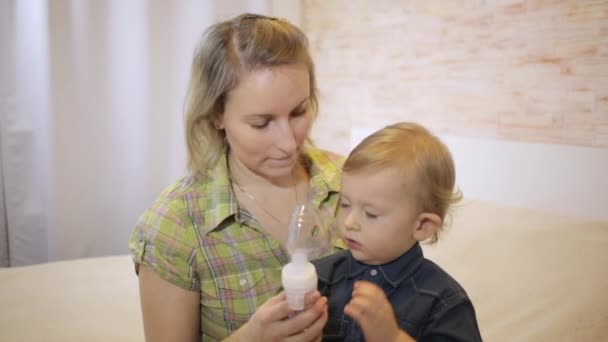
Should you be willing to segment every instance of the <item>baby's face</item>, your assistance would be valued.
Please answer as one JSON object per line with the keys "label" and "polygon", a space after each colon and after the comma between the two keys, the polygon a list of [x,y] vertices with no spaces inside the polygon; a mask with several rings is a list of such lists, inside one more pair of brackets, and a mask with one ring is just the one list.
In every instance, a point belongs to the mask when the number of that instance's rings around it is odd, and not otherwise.
{"label": "baby's face", "polygon": [[393,168],[389,168],[376,172],[356,173],[352,174],[344,173],[342,177],[341,198],[338,216],[338,224],[344,240],[355,259],[368,264],[383,264],[394,260],[407,251],[416,241],[412,235],[419,224],[417,208],[413,200],[414,194],[408,191],[405,185],[403,175]]}

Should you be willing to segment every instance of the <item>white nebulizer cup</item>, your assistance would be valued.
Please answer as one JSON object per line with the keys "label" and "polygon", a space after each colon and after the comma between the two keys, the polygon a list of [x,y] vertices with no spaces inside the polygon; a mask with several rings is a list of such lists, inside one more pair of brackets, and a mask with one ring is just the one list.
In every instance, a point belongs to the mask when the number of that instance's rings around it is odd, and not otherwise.
{"label": "white nebulizer cup", "polygon": [[282,283],[290,309],[302,311],[305,307],[304,299],[306,294],[317,289],[317,275],[314,265],[308,261],[329,254],[333,249],[332,241],[333,235],[333,216],[325,215],[316,207],[311,204],[299,204],[294,210],[289,226],[287,246],[287,250],[291,257],[291,262],[284,266],[282,272]]}
{"label": "white nebulizer cup", "polygon": [[309,292],[313,291],[317,289],[317,274],[314,265],[308,261],[308,256],[305,250],[297,250],[292,255],[292,261],[283,267],[282,274],[282,282],[289,307],[294,310],[303,310],[305,307],[305,295]]}

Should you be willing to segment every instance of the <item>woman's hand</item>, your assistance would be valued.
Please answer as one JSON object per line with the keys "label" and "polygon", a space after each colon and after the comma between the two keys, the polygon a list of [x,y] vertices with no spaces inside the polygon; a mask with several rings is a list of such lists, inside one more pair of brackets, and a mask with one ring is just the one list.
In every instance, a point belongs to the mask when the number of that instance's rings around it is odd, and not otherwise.
{"label": "woman's hand", "polygon": [[227,341],[238,340],[263,341],[283,341],[304,342],[321,340],[322,335],[322,331],[327,321],[327,299],[320,296],[319,292],[316,291],[307,295],[306,300],[308,307],[304,310],[300,312],[296,312],[288,307],[284,291],[271,298],[259,308],[245,325],[227,339]]}
{"label": "woman's hand", "polygon": [[363,281],[355,282],[351,301],[344,307],[344,312],[355,320],[361,328],[366,340],[371,342],[382,341],[415,341],[399,328],[392,307],[383,290],[371,282]]}

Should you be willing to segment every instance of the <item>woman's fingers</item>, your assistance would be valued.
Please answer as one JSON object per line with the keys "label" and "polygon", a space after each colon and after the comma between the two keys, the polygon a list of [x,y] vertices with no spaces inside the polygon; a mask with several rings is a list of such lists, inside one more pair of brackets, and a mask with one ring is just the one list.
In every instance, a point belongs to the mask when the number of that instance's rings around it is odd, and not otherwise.
{"label": "woman's fingers", "polygon": [[[321,310],[320,315],[315,315],[308,311],[303,312],[291,319],[295,321],[299,318],[307,318],[292,327],[298,332],[286,339],[286,341],[293,342],[298,342],[321,341],[323,329],[327,321],[328,317],[327,306],[327,301],[325,297],[323,297],[308,309]],[[308,320],[312,317],[316,317],[311,320]],[[301,329],[302,325],[305,328]],[[304,316],[309,315],[308,318]]]}
{"label": "woman's fingers", "polygon": [[281,292],[267,300],[266,303],[277,303],[285,300],[286,296],[285,292],[283,291],[281,291]]}
{"label": "woman's fingers", "polygon": [[317,302],[317,301],[321,296],[320,292],[317,290],[310,292],[305,295],[305,307],[307,307]]}
{"label": "woman's fingers", "polygon": [[324,326],[327,320],[327,297],[321,297],[317,290],[316,293],[311,293],[306,299],[310,301],[315,300],[306,309],[300,312],[296,312],[289,308],[288,304],[285,298],[285,294],[281,293],[271,298],[260,307],[249,322],[252,330],[252,336],[256,336],[264,340],[273,340],[277,339],[282,340],[288,337],[297,338],[293,341],[304,341],[309,342],[321,335]]}
{"label": "woman's fingers", "polygon": [[316,321],[323,315],[326,310],[327,302],[327,297],[321,297],[312,305],[303,311],[298,313],[290,319],[290,329],[292,334],[300,332],[311,327],[315,321]]}
{"label": "woman's fingers", "polygon": [[260,321],[262,322],[262,325],[271,324],[274,322],[283,320],[291,315],[294,311],[290,309],[285,298],[285,294],[286,293],[282,292],[277,295],[271,298],[256,312]]}
{"label": "woman's fingers", "polygon": [[[269,299],[265,304],[267,304],[273,308],[265,311],[265,318],[267,322],[282,320],[292,315],[295,311],[289,308],[287,304],[285,292],[283,291]],[[305,301],[307,307],[318,302],[321,297],[320,293],[317,291],[306,294]]]}

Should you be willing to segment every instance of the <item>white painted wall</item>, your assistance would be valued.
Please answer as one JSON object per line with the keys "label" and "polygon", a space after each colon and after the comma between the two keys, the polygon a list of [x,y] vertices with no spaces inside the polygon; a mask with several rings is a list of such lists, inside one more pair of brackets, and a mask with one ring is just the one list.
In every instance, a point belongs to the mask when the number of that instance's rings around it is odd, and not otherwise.
{"label": "white painted wall", "polygon": [[[592,220],[608,220],[608,150],[606,149],[505,141],[440,135],[453,154],[457,171],[457,183],[466,197],[478,199],[511,206],[535,209]],[[376,129],[376,128],[354,128],[351,132],[351,148]]]}

